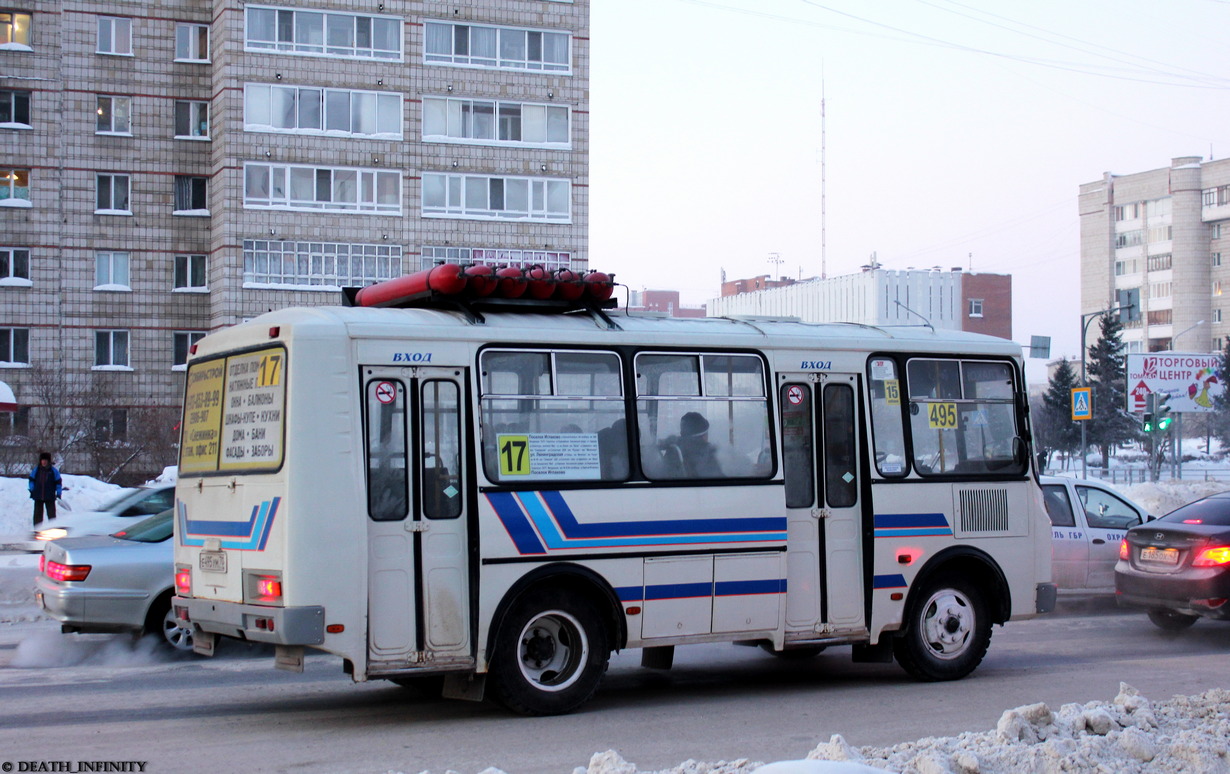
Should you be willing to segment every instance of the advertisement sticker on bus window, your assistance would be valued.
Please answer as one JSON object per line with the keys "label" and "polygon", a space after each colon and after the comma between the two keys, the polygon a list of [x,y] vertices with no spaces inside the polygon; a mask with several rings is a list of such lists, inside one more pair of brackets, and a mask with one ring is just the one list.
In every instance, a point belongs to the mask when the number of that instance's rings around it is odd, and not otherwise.
{"label": "advertisement sticker on bus window", "polygon": [[543,479],[562,480],[576,479],[583,480],[601,478],[598,438],[597,433],[521,433],[521,434],[497,434],[500,480],[523,480],[527,481]]}
{"label": "advertisement sticker on bus window", "polygon": [[284,361],[285,353],[280,347],[227,358],[225,393],[225,407],[222,430],[222,452],[218,470],[235,470],[257,468],[275,468],[280,464],[282,455],[282,425],[285,396]]}
{"label": "advertisement sticker on bus window", "polygon": [[895,364],[893,360],[889,359],[874,359],[870,361],[870,372],[872,380],[881,381],[895,379]]}
{"label": "advertisement sticker on bus window", "polygon": [[221,359],[193,365],[188,371],[181,443],[181,457],[178,470],[182,474],[216,470],[220,451],[220,443],[223,383],[226,364],[225,360]]}
{"label": "advertisement sticker on bus window", "polygon": [[884,382],[884,395],[886,404],[896,406],[900,405],[900,398],[899,381],[896,379],[886,379]]}

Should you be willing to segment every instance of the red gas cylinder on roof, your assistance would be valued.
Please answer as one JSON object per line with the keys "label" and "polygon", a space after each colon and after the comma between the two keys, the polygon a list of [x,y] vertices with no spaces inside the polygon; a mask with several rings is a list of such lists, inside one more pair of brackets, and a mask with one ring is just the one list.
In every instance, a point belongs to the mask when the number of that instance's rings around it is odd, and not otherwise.
{"label": "red gas cylinder on roof", "polygon": [[560,269],[555,272],[556,285],[554,298],[567,301],[574,301],[580,298],[585,289],[585,285],[580,276],[568,269]]}
{"label": "red gas cylinder on roof", "polygon": [[532,298],[542,300],[550,298],[555,291],[555,280],[544,267],[537,265],[525,269],[525,276],[528,280],[527,295]]}
{"label": "red gas cylinder on roof", "polygon": [[497,295],[502,298],[520,298],[527,290],[528,282],[520,268],[509,266],[498,269],[495,273],[499,281],[499,285]]}
{"label": "red gas cylinder on roof", "polygon": [[476,264],[465,268],[464,273],[467,279],[467,288],[470,294],[477,297],[483,297],[491,295],[496,289],[500,282],[495,275],[495,270],[489,265]]}
{"label": "red gas cylinder on roof", "polygon": [[585,295],[597,301],[606,301],[610,299],[613,293],[614,283],[614,276],[598,271],[588,272],[584,277]]}
{"label": "red gas cylinder on roof", "polygon": [[355,302],[357,306],[376,307],[391,306],[428,295],[433,292],[445,295],[458,295],[466,288],[467,279],[460,265],[446,263],[408,275],[362,288],[356,293]]}

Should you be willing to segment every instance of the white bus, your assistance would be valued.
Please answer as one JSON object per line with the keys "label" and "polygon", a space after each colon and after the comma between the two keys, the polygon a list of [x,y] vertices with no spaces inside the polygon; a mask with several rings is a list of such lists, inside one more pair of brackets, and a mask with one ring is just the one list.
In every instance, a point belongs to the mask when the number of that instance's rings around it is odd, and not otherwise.
{"label": "white bus", "polygon": [[452,311],[425,301],[420,308],[288,308],[210,335],[196,345],[188,366],[176,508],[176,613],[194,626],[196,652],[211,655],[220,636],[276,644],[276,667],[301,671],[306,648],[336,654],[354,680],[389,679],[404,685],[441,683],[445,697],[480,699],[487,692],[518,713],[553,714],[571,711],[594,695],[613,650],[641,648],[645,667],[668,668],[676,645],[713,642],[755,644],[782,655],[808,655],[831,645],[852,645],[855,661],[896,661],[920,680],[960,679],[981,663],[995,625],[1051,609],[1051,530],[1033,468],[1020,347],[1003,339],[929,329],[723,318],[669,319],[590,310],[563,314],[548,301],[495,312]]}

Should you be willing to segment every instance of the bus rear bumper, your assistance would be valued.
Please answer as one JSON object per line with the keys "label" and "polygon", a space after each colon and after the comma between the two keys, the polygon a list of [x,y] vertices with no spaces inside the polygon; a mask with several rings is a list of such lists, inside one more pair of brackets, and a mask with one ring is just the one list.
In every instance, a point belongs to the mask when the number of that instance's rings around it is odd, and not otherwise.
{"label": "bus rear bumper", "polygon": [[274,607],[194,598],[175,597],[173,604],[179,616],[186,609],[188,621],[201,631],[237,639],[291,646],[316,646],[324,643],[324,608],[320,606]]}

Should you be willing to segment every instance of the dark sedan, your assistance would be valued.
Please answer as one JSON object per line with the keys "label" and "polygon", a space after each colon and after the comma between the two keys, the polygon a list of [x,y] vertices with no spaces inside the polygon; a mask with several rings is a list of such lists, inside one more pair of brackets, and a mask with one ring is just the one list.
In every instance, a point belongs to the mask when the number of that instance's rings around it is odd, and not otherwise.
{"label": "dark sedan", "polygon": [[1120,557],[1115,569],[1117,599],[1120,605],[1147,610],[1151,622],[1164,629],[1176,630],[1188,627],[1201,617],[1224,620],[1230,619],[1230,534],[1230,491],[1211,496],[1183,506],[1160,518],[1129,530],[1120,546]]}

